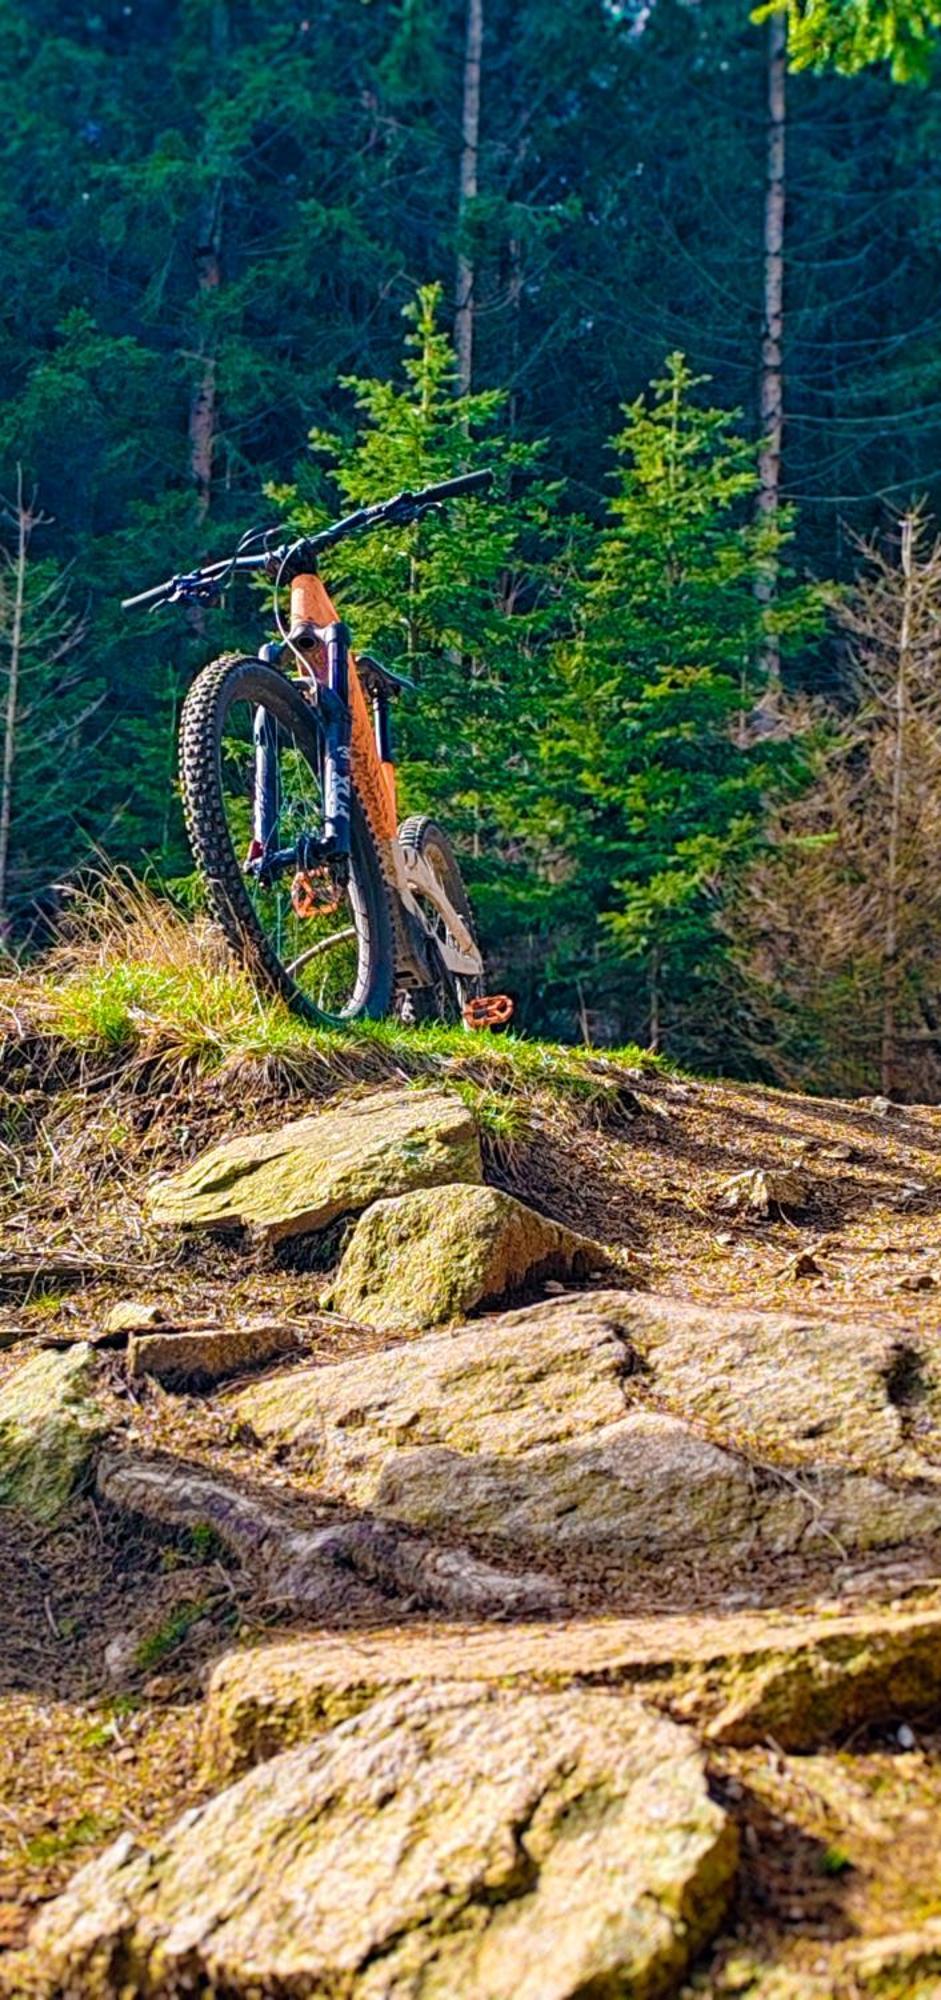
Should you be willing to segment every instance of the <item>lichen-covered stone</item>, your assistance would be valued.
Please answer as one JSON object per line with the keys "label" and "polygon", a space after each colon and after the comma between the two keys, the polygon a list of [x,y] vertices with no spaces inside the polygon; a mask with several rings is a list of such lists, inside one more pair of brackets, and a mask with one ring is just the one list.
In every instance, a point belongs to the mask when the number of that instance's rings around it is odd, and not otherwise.
{"label": "lichen-covered stone", "polygon": [[358,1221],[325,1304],[355,1321],[383,1330],[419,1330],[448,1322],[542,1280],[583,1277],[606,1259],[602,1247],[545,1218],[507,1194],[491,1187],[455,1184],[382,1200],[372,1205]]}
{"label": "lichen-covered stone", "polygon": [[359,1632],[354,1647],[343,1637],[328,1633],[279,1640],[224,1655],[209,1681],[202,1749],[204,1774],[216,1784],[348,1718],[403,1684],[441,1685],[471,1677],[494,1685],[559,1689],[577,1684],[653,1690],[658,1700],[709,1739],[744,1746],[772,1739],[788,1750],[809,1750],[854,1727],[930,1712],[941,1696],[941,1607],[899,1613],[877,1607],[838,1615],[769,1613],[687,1614],[568,1620],[563,1624],[429,1626]]}
{"label": "lichen-covered stone", "polygon": [[323,1229],[338,1217],[358,1213],[380,1198],[449,1182],[480,1182],[482,1175],[479,1141],[473,1117],[461,1100],[433,1090],[381,1090],[339,1102],[315,1116],[295,1120],[273,1132],[238,1137],[210,1149],[182,1171],[156,1184],[149,1195],[150,1209],[156,1222],[194,1228],[246,1228],[267,1243]]}
{"label": "lichen-covered stone", "polygon": [[167,1383],[208,1383],[265,1365],[275,1359],[298,1353],[301,1332],[294,1324],[277,1321],[266,1321],[239,1327],[221,1327],[148,1333],[131,1336],[128,1348],[128,1372],[132,1379],[149,1376]]}
{"label": "lichen-covered stone", "polygon": [[138,1332],[159,1327],[166,1323],[166,1314],[159,1305],[138,1300],[117,1301],[108,1311],[102,1324],[101,1333],[103,1338]]}
{"label": "lichen-covered stone", "polygon": [[941,1988],[941,1916],[927,1919],[922,1926],[906,1931],[869,1939],[852,1950],[849,1967],[860,1991],[886,2000],[936,2000]]}
{"label": "lichen-covered stone", "polygon": [[61,1514],[87,1465],[95,1445],[106,1429],[106,1419],[93,1400],[94,1360],[88,1344],[77,1343],[62,1351],[43,1350],[33,1356],[0,1386],[0,1505],[17,1507],[39,1521],[52,1522]]}
{"label": "lichen-covered stone", "polygon": [[726,1309],[647,1294],[635,1294],[610,1302],[626,1337],[650,1374],[660,1401],[673,1411],[708,1427],[708,1434],[766,1460],[819,1467],[837,1463],[866,1471],[899,1466],[906,1460],[902,1413],[888,1392],[900,1346],[891,1329],[855,1319],[843,1322],[814,1315],[741,1308]]}
{"label": "lichen-covered stone", "polygon": [[776,1554],[801,1546],[877,1547],[941,1530],[941,1478],[906,1443],[883,1369],[892,1360],[892,1341],[847,1325],[837,1356],[816,1355],[816,1330],[787,1315],[733,1314],[630,1293],[587,1293],[504,1314],[379,1353],[279,1376],[240,1392],[235,1409],[260,1439],[288,1447],[298,1468],[335,1496],[422,1528],[570,1550],[581,1543],[654,1558],[668,1551],[702,1549],[726,1560],[757,1543]]}
{"label": "lichen-covered stone", "polygon": [[22,1969],[22,1990],[45,1996],[82,1993],[83,2000],[113,2000],[132,1989],[140,2000],[167,2000],[183,1991],[245,1996],[328,1993],[352,2000],[569,2000],[592,1993],[625,1993],[647,2000],[673,1992],[690,1959],[719,1927],[737,1866],[733,1823],[709,1795],[702,1757],[690,1733],[618,1693],[570,1690],[562,1696],[501,1690],[470,1684],[396,1692],[311,1744],[274,1758],[183,1819],[150,1850],[123,1836],[37,1918]]}
{"label": "lichen-covered stone", "polygon": [[303,1372],[291,1371],[240,1391],[235,1408],[260,1439],[290,1443],[300,1464],[328,1491],[387,1517],[421,1527],[496,1537],[516,1546],[557,1547],[602,1540],[651,1552],[751,1535],[753,1484],[747,1467],[665,1414],[626,1406],[622,1380],[630,1365],[623,1340],[602,1317],[580,1311],[578,1300],[502,1316],[454,1333],[427,1337],[402,1347]]}

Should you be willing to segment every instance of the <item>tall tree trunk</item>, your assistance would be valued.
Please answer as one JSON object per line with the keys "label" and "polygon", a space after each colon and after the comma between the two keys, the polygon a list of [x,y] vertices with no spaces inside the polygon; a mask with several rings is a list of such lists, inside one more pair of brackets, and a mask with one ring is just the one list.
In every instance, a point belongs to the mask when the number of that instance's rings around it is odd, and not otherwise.
{"label": "tall tree trunk", "polygon": [[[483,30],[483,0],[467,0],[462,113],[462,145],[460,167],[458,225],[463,227],[469,205],[478,194],[478,166],[480,123],[481,65]],[[455,343],[458,365],[458,387],[462,394],[469,392],[472,383],[476,273],[473,260],[462,245],[458,258],[456,292]]]}
{"label": "tall tree trunk", "polygon": [[11,915],[9,907],[9,868],[14,768],[19,718],[19,703],[28,546],[32,522],[31,510],[24,504],[22,468],[17,466],[16,513],[17,545],[13,566],[13,598],[3,733],[2,766],[0,773],[0,948],[8,942],[11,928]]}
{"label": "tall tree trunk", "polygon": [[[199,518],[204,519],[210,507],[217,417],[216,358],[211,339],[204,330],[200,340],[197,374],[191,400],[189,418],[190,470],[196,493]],[[223,205],[223,186],[218,182],[204,211],[196,255],[198,295],[201,301],[218,288],[221,276],[220,258]]]}
{"label": "tall tree trunk", "polygon": [[907,742],[908,698],[913,590],[913,519],[908,515],[902,522],[901,559],[904,579],[894,700],[895,717],[886,867],[881,1056],[881,1086],[885,1097],[891,1097],[895,1084],[897,1045],[899,872]]}
{"label": "tall tree trunk", "polygon": [[[210,507],[217,422],[216,356],[211,336],[204,327],[201,332],[197,354],[197,372],[189,412],[190,471],[196,493],[199,518],[204,519]],[[214,183],[201,215],[196,255],[198,302],[202,303],[220,286],[224,191],[224,183],[221,175]],[[213,0],[210,28],[210,55],[213,71],[220,82],[229,49],[229,0]],[[212,143],[210,136],[209,155],[211,161]]]}
{"label": "tall tree trunk", "polygon": [[[766,178],[764,216],[764,301],[761,358],[760,407],[762,442],[759,464],[759,515],[774,521],[780,502],[783,414],[784,247],[785,210],[787,29],[785,15],[775,12],[768,22],[768,106]],[[780,687],[780,648],[776,637],[768,635],[764,648],[763,663],[772,703]],[[772,606],[777,589],[777,563],[772,559],[764,568],[755,588],[760,604]]]}

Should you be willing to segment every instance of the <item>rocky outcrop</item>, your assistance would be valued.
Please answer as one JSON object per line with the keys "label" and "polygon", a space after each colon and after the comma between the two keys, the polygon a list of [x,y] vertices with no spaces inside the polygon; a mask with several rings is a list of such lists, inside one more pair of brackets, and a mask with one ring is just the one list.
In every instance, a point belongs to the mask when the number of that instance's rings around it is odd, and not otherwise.
{"label": "rocky outcrop", "polygon": [[543,1217],[509,1195],[491,1187],[456,1184],[375,1202],[358,1221],[325,1304],[353,1320],[383,1330],[419,1330],[450,1322],[484,1304],[490,1304],[548,1279],[583,1278],[607,1261],[602,1247]]}
{"label": "rocky outcrop", "polygon": [[470,1677],[493,1685],[551,1689],[594,1685],[644,1691],[711,1741],[745,1746],[771,1739],[788,1751],[813,1748],[863,1723],[893,1722],[928,1712],[941,1698],[941,1607],[900,1613],[881,1608],[839,1615],[791,1614],[664,1615],[633,1618],[577,1619],[560,1624],[389,1629],[358,1634],[355,1646],[332,1634],[287,1639],[226,1655],[213,1669],[208,1688],[203,1744],[204,1773],[217,1783],[354,1715],[397,1688],[416,1684],[439,1686]]}
{"label": "rocky outcrop", "polygon": [[941,1531],[941,1479],[907,1444],[900,1412],[890,1395],[893,1341],[857,1325],[816,1327],[789,1315],[729,1312],[625,1293],[589,1293],[494,1317],[376,1354],[280,1376],[239,1393],[235,1409],[260,1440],[289,1449],[294,1464],[328,1493],[430,1531],[482,1536],[543,1551],[606,1547],[623,1556],[704,1550],[728,1560],[758,1544],[776,1553],[814,1544],[872,1547]]}
{"label": "rocky outcrop", "polygon": [[184,1991],[244,1996],[330,1993],[346,2000],[569,2000],[592,1993],[667,1994],[722,1919],[737,1863],[735,1829],[708,1791],[702,1756],[691,1734],[631,1700],[610,1692],[520,1693],[471,1683],[393,1693],[311,1744],[276,1757],[183,1819],[150,1850],[124,1835],[39,1915],[22,1972],[22,1989],[35,1995],[82,1994],[84,2000],[109,2000],[132,1987],[141,2000],[165,2000]]}
{"label": "rocky outcrop", "polygon": [[460,1099],[432,1090],[382,1090],[340,1102],[317,1115],[296,1120],[272,1132],[237,1137],[206,1152],[180,1172],[157,1183],[149,1194],[150,1211],[156,1222],[191,1228],[245,1228],[265,1244],[321,1230],[341,1216],[358,1214],[377,1199],[450,1182],[480,1182],[482,1175],[479,1141],[473,1117]]}
{"label": "rocky outcrop", "polygon": [[794,1467],[836,1464],[862,1470],[899,1469],[906,1460],[905,1424],[893,1386],[904,1359],[896,1334],[861,1320],[840,1321],[803,1314],[716,1308],[653,1295],[638,1295],[606,1303],[650,1379],[661,1404],[704,1427],[709,1435],[761,1459]]}
{"label": "rocky outcrop", "polygon": [[88,1344],[77,1343],[60,1352],[47,1350],[37,1353],[4,1382],[0,1390],[0,1505],[19,1508],[37,1521],[52,1523],[62,1513],[108,1425],[93,1397],[95,1362]]}

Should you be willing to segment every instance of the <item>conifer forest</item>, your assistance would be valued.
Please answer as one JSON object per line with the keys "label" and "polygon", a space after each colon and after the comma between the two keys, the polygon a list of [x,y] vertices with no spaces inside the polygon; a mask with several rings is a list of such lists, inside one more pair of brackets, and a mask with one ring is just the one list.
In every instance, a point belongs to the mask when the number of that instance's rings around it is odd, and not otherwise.
{"label": "conifer forest", "polygon": [[359,642],[417,685],[395,708],[403,808],[447,817],[498,982],[514,995],[519,1029],[565,1042],[648,1045],[691,1067],[807,1089],[936,1097],[941,1089],[941,673],[941,122],[935,1],[792,0],[789,10],[725,0],[37,0],[0,0],[2,249],[0,411],[0,921],[4,953],[24,963],[55,939],[72,884],[100,866],[128,868],[185,911],[200,898],[185,839],[175,766],[179,708],[197,667],[272,631],[271,589],[239,581],[220,606],[122,612],[120,598],[231,549],[253,525],[313,529],[347,508],[482,466],[496,469],[495,495],[340,548],[327,573]]}

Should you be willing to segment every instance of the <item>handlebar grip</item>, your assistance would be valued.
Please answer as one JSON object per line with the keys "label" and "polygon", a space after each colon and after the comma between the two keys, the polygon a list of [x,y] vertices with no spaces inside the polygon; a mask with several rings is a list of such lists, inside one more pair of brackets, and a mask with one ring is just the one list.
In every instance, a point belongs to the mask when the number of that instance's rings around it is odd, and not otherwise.
{"label": "handlebar grip", "polygon": [[463,494],[488,487],[493,483],[494,475],[492,469],[487,468],[459,476],[435,486],[423,489],[414,495],[415,499],[422,502],[432,504],[458,497]]}
{"label": "handlebar grip", "polygon": [[125,610],[158,602],[163,598],[171,587],[170,582],[165,582],[160,585],[121,600],[121,609]]}

